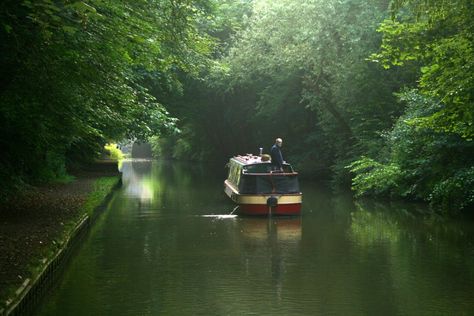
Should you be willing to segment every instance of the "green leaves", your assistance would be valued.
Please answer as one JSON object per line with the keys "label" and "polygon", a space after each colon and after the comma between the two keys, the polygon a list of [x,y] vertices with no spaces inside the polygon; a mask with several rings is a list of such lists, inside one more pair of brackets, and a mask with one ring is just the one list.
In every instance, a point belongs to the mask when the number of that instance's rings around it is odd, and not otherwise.
{"label": "green leaves", "polygon": [[385,135],[390,153],[383,158],[384,164],[366,157],[362,157],[347,167],[354,173],[353,188],[358,196],[365,195],[381,195],[408,198],[429,202],[436,208],[441,208],[443,212],[457,212],[472,205],[472,190],[470,184],[469,176],[472,172],[474,152],[474,143],[448,131],[435,131],[426,124],[427,120],[444,110],[446,106],[437,100],[421,95],[416,89],[398,94],[400,100],[406,104],[406,112],[397,121],[392,130]]}
{"label": "green leaves", "polygon": [[394,180],[397,185],[393,187],[382,185],[393,195],[428,201],[436,208],[441,208],[443,212],[454,212],[471,207],[473,203],[470,177],[474,163],[474,106],[473,49],[474,44],[472,30],[474,19],[472,12],[472,1],[467,0],[445,1],[417,1],[401,0],[392,2],[392,19],[384,21],[378,30],[384,35],[380,51],[369,58],[373,61],[379,63],[385,68],[403,68],[399,71],[417,71],[417,82],[409,85],[418,89],[397,94],[406,107],[405,112],[386,135],[389,154],[382,157],[387,163],[381,167],[372,162],[375,167],[371,170],[358,168],[368,161],[363,157],[350,166],[356,174],[353,187],[358,194],[381,194],[374,179],[379,175],[384,174],[386,166],[396,164],[401,172],[388,177]]}
{"label": "green leaves", "polygon": [[[48,156],[42,155],[46,151],[52,152],[51,156],[63,156],[67,153],[70,158],[82,155],[92,157],[95,150],[108,140],[121,140],[124,136],[143,140],[152,135],[176,131],[176,119],[171,118],[163,105],[150,93],[150,89],[162,85],[161,91],[169,92],[170,87],[178,86],[177,73],[191,73],[196,76],[206,64],[213,45],[212,39],[199,29],[202,16],[206,14],[207,0],[199,1],[171,0],[160,1],[66,0],[39,0],[33,1],[23,0],[19,1],[8,1],[0,6],[1,25],[0,32],[0,52],[4,57],[0,62],[0,142],[7,152],[0,161],[0,167],[7,165],[25,178],[36,178],[35,172],[42,164],[47,165]],[[151,86],[148,74],[153,74],[157,80]]]}
{"label": "green leaves", "polygon": [[423,2],[397,1],[395,7],[397,12],[402,12],[392,19],[384,21],[378,30],[383,33],[383,41],[380,52],[371,56],[371,60],[379,62],[386,68],[393,66],[406,66],[407,61],[416,61],[420,67],[419,86],[421,93],[441,100],[446,106],[443,110],[420,122],[425,126],[435,130],[455,133],[467,139],[474,139],[474,127],[472,123],[474,118],[474,97],[472,92],[474,85],[474,62],[472,57],[474,53],[474,40],[472,29],[474,18],[472,14],[472,3],[468,0],[447,1],[427,1]]}
{"label": "green leaves", "polygon": [[381,196],[388,196],[397,191],[398,183],[402,175],[400,166],[394,163],[387,164],[385,165],[377,162],[370,158],[364,156],[345,167],[356,175],[355,176],[352,181],[352,189],[356,192],[356,196],[359,196],[371,194],[375,194]]}

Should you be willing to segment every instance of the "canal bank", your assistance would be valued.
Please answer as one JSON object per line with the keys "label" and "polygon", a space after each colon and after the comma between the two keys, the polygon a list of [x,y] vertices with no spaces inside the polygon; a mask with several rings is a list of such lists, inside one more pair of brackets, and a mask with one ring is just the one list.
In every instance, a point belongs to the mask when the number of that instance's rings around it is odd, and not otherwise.
{"label": "canal bank", "polygon": [[55,272],[59,270],[73,247],[84,233],[93,219],[99,212],[110,196],[113,189],[121,184],[121,178],[117,168],[117,163],[112,161],[101,161],[80,170],[74,170],[75,180],[69,183],[54,184],[33,188],[19,196],[12,198],[7,205],[1,205],[0,219],[0,315],[9,314],[21,314],[23,310],[28,309],[38,300],[43,290],[54,277]]}

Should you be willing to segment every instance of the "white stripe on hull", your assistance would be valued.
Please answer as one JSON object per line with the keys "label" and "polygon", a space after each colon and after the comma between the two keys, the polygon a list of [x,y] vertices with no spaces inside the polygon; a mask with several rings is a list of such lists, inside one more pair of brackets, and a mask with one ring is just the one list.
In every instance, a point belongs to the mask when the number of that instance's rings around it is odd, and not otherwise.
{"label": "white stripe on hull", "polygon": [[302,204],[302,193],[290,194],[239,194],[238,190],[229,182],[226,179],[225,184],[225,192],[235,203],[240,204],[260,204],[267,205],[267,199],[271,197],[277,197],[279,205],[286,204]]}

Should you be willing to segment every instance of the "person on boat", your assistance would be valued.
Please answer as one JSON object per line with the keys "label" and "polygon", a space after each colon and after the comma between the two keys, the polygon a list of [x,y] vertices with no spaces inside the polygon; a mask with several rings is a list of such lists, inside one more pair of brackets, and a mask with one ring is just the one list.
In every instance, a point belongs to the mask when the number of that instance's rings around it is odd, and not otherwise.
{"label": "person on boat", "polygon": [[282,156],[281,147],[283,142],[281,138],[276,138],[275,143],[271,148],[270,154],[271,156],[271,162],[274,169],[275,170],[279,171],[283,171],[283,165],[284,161]]}

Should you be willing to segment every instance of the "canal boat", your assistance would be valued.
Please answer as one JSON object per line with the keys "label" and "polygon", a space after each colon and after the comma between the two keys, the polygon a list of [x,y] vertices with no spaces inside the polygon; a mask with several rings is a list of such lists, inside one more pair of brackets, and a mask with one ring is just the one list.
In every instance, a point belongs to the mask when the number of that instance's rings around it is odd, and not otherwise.
{"label": "canal boat", "polygon": [[291,165],[285,162],[283,165],[283,171],[275,171],[268,155],[257,155],[248,154],[246,155],[239,155],[231,158],[227,166],[229,170],[228,177],[224,183],[224,191],[239,207],[240,213],[247,215],[299,215],[301,211],[302,195],[299,188],[298,173],[294,171]]}

